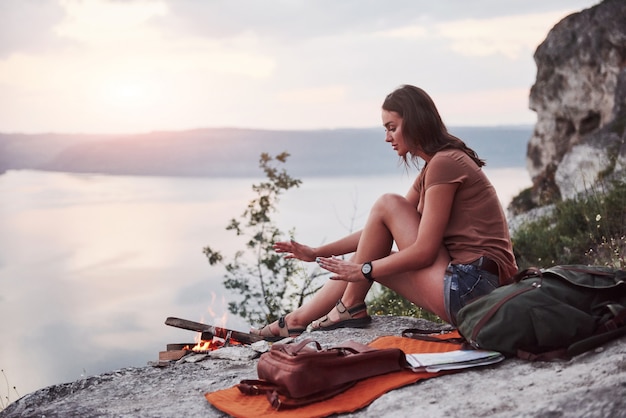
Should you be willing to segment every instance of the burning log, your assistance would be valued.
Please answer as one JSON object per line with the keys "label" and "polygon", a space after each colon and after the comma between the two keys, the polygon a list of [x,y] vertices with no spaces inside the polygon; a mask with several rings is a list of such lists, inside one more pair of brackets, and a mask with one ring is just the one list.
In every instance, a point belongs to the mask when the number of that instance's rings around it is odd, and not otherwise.
{"label": "burning log", "polygon": [[231,343],[234,341],[244,344],[251,344],[265,339],[261,336],[228,329],[178,318],[172,317],[168,317],[165,322],[165,324],[171,326],[183,329],[190,330],[202,333],[203,337],[209,334],[215,337],[221,338]]}
{"label": "burning log", "polygon": [[[263,337],[256,335],[187,320],[173,317],[168,317],[165,322],[166,325],[188,330],[194,331],[199,333],[198,343],[180,344],[167,344],[167,351],[163,351],[159,353],[159,361],[164,362],[180,360],[187,355],[193,353],[209,353],[221,348],[236,346],[242,346],[258,345],[263,342],[267,346],[268,342]],[[227,356],[231,358],[236,357],[247,357],[258,355],[258,350],[265,351],[267,347],[256,347],[255,350],[248,350],[253,353],[246,353],[228,354]]]}
{"label": "burning log", "polygon": [[175,361],[180,359],[186,355],[190,353],[189,352],[188,350],[181,349],[179,350],[174,350],[160,351],[159,354],[159,361]]}

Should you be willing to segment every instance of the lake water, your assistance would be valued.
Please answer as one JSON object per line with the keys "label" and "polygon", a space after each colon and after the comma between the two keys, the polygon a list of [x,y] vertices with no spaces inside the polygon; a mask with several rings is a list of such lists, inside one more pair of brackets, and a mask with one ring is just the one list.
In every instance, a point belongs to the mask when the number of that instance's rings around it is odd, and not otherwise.
{"label": "lake water", "polygon": [[[145,366],[148,361],[156,360],[167,343],[192,342],[196,333],[165,326],[165,317],[174,316],[246,330],[249,325],[227,312],[228,295],[222,287],[222,270],[209,265],[201,249],[208,245],[227,254],[243,247],[225,227],[232,217],[238,217],[254,194],[250,186],[260,180],[249,178],[185,178],[90,175],[30,171],[10,171],[0,176],[0,366],[7,377],[10,389],[0,383],[0,397],[13,401],[18,397],[12,387],[22,396],[43,387],[129,366]],[[413,179],[400,169],[398,174],[373,177],[302,178],[301,188],[286,193],[279,204],[278,225],[284,232],[295,227],[297,240],[313,245],[331,240],[361,227],[374,200],[384,192],[405,193]],[[531,184],[524,167],[486,170],[505,207],[513,196]]]}

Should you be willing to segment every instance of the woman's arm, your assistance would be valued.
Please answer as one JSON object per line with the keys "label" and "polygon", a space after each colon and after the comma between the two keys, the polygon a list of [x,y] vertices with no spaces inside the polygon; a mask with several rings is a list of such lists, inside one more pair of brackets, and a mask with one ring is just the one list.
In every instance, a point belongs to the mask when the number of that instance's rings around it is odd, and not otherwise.
{"label": "woman's arm", "polygon": [[[418,270],[432,265],[435,260],[443,242],[443,237],[450,215],[454,197],[458,183],[432,185],[425,193],[424,208],[415,241],[409,245],[390,255],[372,262],[374,278],[390,276],[410,270]],[[333,279],[349,281],[355,281],[364,280],[361,270],[361,264],[332,258],[324,258],[319,261],[322,267],[334,273]],[[418,216],[416,213],[410,216]]]}
{"label": "woman's arm", "polygon": [[[419,193],[416,188],[415,183],[410,187],[405,197],[410,204],[417,209],[419,202],[420,197]],[[416,178],[416,182],[419,181],[419,176],[417,180]]]}
{"label": "woman's arm", "polygon": [[457,183],[433,185],[425,192],[424,208],[415,242],[411,245],[372,263],[375,276],[388,276],[410,270],[416,270],[428,267],[435,261],[443,242],[444,233],[448,223],[456,190],[459,187]]}
{"label": "woman's arm", "polygon": [[322,246],[315,248],[316,257],[329,257],[334,255],[336,256],[348,254],[356,251],[361,234],[361,231],[357,231],[331,243],[326,244]]}
{"label": "woman's arm", "polygon": [[304,245],[292,240],[283,242],[275,242],[274,247],[275,251],[279,253],[287,253],[284,258],[295,258],[304,261],[313,261],[318,257],[328,257],[347,254],[356,251],[361,233],[360,230],[345,237],[333,242],[315,248]]}

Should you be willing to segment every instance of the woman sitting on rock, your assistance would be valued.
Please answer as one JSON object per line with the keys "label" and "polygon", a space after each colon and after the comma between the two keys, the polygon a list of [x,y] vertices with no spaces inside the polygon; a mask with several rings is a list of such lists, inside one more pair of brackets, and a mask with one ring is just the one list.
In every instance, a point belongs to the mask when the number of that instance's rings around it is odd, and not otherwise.
{"label": "woman sitting on rock", "polygon": [[[276,242],[273,248],[287,257],[309,262],[317,261],[321,267],[332,273],[331,279],[302,306],[273,323],[252,332],[267,337],[298,336],[310,323],[313,330],[329,330],[341,327],[365,327],[372,321],[366,310],[365,298],[374,280],[392,289],[416,305],[455,325],[457,312],[469,302],[488,293],[508,280],[517,270],[506,219],[495,190],[481,168],[485,163],[465,143],[448,132],[432,99],[420,88],[405,84],[387,96],[382,106],[382,120],[386,133],[385,141],[389,143],[406,164],[422,159],[425,163],[414,183],[405,196],[386,194],[379,198],[373,206],[363,229],[331,243],[315,248],[294,241]],[[349,261],[335,256],[352,254]],[[398,251],[391,250],[395,241]]]}

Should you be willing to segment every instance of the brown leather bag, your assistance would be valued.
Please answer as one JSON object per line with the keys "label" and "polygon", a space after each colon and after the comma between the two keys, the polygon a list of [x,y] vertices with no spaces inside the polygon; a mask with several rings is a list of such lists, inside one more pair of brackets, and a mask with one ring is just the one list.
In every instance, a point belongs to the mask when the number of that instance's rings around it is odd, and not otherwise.
{"label": "brown leather bag", "polygon": [[250,395],[265,394],[274,408],[301,406],[329,398],[346,390],[362,379],[409,368],[404,352],[398,348],[377,349],[352,341],[347,341],[339,346],[323,349],[319,343],[311,339],[306,339],[296,344],[274,344],[268,352],[261,355],[257,366],[258,380],[243,380],[237,386],[242,393]]}

